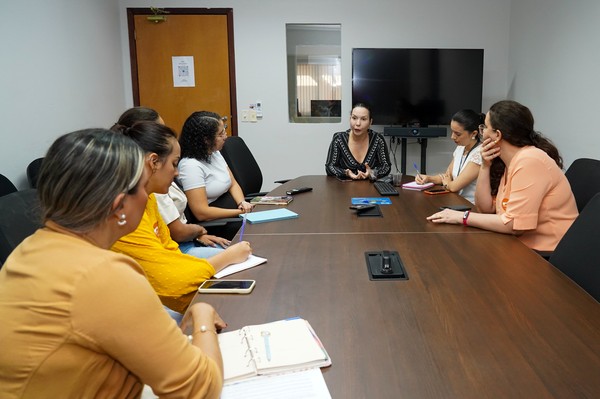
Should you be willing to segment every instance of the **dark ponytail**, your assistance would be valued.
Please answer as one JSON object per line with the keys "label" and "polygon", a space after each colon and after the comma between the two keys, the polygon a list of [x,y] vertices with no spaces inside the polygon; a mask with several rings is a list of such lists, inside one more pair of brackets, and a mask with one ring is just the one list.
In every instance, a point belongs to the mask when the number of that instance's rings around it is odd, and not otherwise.
{"label": "dark ponytail", "polygon": [[166,158],[173,151],[173,144],[170,139],[176,139],[176,135],[171,128],[154,122],[144,121],[134,123],[131,127],[116,124],[110,129],[115,132],[120,133],[130,138],[140,146],[145,153],[156,153],[161,160]]}
{"label": "dark ponytail", "polygon": [[[474,111],[470,109],[464,109],[457,112],[453,115],[451,120],[456,122],[463,127],[463,129],[469,132],[478,132],[479,128],[479,125],[484,123],[485,119],[485,114]],[[478,133],[476,137],[477,142],[481,141]]]}

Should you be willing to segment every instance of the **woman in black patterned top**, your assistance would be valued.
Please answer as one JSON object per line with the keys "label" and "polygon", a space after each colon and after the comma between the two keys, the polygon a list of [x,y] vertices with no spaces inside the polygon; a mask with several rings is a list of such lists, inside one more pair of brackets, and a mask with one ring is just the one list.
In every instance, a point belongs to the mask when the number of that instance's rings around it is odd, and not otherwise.
{"label": "woman in black patterned top", "polygon": [[382,135],[370,129],[372,121],[369,107],[362,103],[356,103],[352,109],[350,119],[350,127],[347,131],[334,133],[328,152],[326,163],[326,171],[328,175],[356,180],[365,179],[370,179],[374,180],[388,175],[391,169],[387,145]]}

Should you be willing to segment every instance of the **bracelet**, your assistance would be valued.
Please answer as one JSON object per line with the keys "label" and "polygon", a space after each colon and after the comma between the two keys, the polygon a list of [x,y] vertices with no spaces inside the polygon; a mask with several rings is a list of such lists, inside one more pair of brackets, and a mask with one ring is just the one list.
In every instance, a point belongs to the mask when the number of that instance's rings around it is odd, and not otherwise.
{"label": "bracelet", "polygon": [[464,212],[462,222],[464,226],[468,226],[468,223],[467,223],[469,215],[470,215],[470,211],[468,210]]}
{"label": "bracelet", "polygon": [[190,340],[190,342],[193,338],[193,336],[199,333],[204,334],[202,333],[210,332],[215,333],[213,334],[217,335],[217,332],[214,330],[210,329],[205,325],[201,325],[199,330],[195,331],[190,335],[188,335],[188,337]]}

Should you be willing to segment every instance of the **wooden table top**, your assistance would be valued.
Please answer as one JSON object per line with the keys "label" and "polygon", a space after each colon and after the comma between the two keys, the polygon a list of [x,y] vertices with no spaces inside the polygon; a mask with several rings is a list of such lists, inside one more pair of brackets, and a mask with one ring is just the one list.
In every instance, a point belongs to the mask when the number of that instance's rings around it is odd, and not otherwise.
{"label": "wooden table top", "polygon": [[[200,295],[194,300],[212,303],[232,330],[299,315],[309,321],[332,357],[333,365],[322,371],[333,398],[482,398],[600,397],[600,304],[555,268],[512,236],[484,232],[461,226],[445,226],[454,230],[436,229],[419,222],[446,195],[430,196],[418,192],[402,193],[396,199],[417,216],[405,225],[391,217],[393,209],[382,219],[396,226],[374,227],[347,214],[347,202],[340,211],[323,209],[323,213],[338,215],[333,227],[314,219],[317,232],[309,235],[308,224],[292,227],[293,222],[307,219],[306,210],[324,208],[341,195],[324,188],[317,200],[309,201],[313,193],[300,194],[293,203],[301,214],[298,219],[250,226],[246,233],[255,253],[269,259],[267,264],[232,275],[227,278],[251,278],[258,282],[251,295]],[[364,252],[381,250],[398,251],[410,278],[406,281],[369,281]],[[366,182],[340,183],[346,197],[359,196],[371,189]],[[309,177],[292,184],[297,187],[302,182],[317,182],[317,178]],[[406,211],[398,211],[398,217],[406,217]],[[368,230],[363,234],[358,230],[366,226]]]}
{"label": "wooden table top", "polygon": [[[299,214],[299,218],[280,223],[269,223],[246,226],[245,234],[320,233],[360,232],[364,233],[399,232],[457,232],[457,226],[437,225],[426,221],[425,217],[436,212],[443,205],[459,205],[470,204],[467,200],[455,194],[427,195],[422,192],[398,188],[399,196],[389,196],[393,204],[379,206],[384,217],[357,217],[355,211],[349,209],[352,197],[381,197],[369,181],[355,181],[343,182],[329,176],[302,176],[278,187],[269,194],[276,195],[284,195],[287,190],[297,187],[312,187],[313,191],[297,194],[287,208]],[[277,206],[256,205],[254,210],[258,211],[276,208]],[[403,181],[412,181],[411,176],[405,176]],[[467,230],[483,232],[477,229],[463,228]]]}

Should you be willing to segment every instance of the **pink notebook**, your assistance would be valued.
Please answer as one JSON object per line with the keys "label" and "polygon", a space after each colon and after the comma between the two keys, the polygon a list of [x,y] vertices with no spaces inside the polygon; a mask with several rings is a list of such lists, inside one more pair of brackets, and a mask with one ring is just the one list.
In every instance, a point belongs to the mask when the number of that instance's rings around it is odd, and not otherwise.
{"label": "pink notebook", "polygon": [[434,183],[431,183],[419,184],[414,181],[412,182],[403,184],[402,187],[404,189],[420,191],[424,190],[433,186],[434,186]]}

